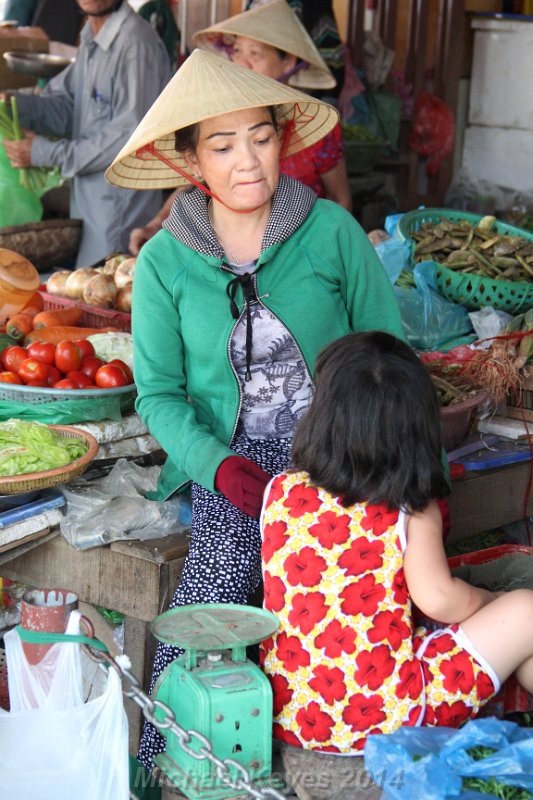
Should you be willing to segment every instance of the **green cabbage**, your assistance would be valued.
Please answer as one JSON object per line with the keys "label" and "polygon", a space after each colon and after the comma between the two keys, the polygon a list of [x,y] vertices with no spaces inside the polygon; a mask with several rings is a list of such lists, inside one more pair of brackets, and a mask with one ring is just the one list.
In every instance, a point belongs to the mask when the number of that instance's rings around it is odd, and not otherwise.
{"label": "green cabbage", "polygon": [[11,419],[0,423],[0,476],[4,477],[49,470],[66,465],[77,459],[87,451],[88,447],[82,439],[62,436],[44,424],[17,419]]}

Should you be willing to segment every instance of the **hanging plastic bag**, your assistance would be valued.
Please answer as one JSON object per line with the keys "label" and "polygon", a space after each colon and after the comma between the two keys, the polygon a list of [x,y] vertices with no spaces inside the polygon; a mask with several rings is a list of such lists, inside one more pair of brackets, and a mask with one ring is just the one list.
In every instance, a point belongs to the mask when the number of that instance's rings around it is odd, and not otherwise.
{"label": "hanging plastic bag", "polygon": [[[469,777],[488,781],[492,779],[501,784],[533,790],[533,731],[518,726],[514,723],[489,717],[470,721],[460,730],[444,727],[403,727],[391,734],[369,737],[365,745],[364,756],[365,766],[375,782],[383,787],[382,800],[409,800],[422,797],[426,800],[449,800],[456,797],[465,800],[494,797],[490,794],[483,794],[470,790],[465,782]],[[472,755],[471,750],[478,747],[491,748],[494,752],[477,760],[479,751]]]}
{"label": "hanging plastic bag", "polygon": [[[128,738],[127,722],[123,705],[120,677],[110,668],[103,694],[87,703],[80,702],[82,680],[77,643],[55,644],[42,661],[35,665],[27,664],[17,629],[5,635],[11,703],[16,707],[9,712],[0,712],[0,772],[2,783],[2,795],[10,800],[74,800],[125,800],[129,797]],[[50,684],[50,661],[55,659],[55,666]],[[14,680],[16,685],[11,698],[11,685]]]}
{"label": "hanging plastic bag", "polygon": [[0,228],[32,222],[40,221],[42,216],[42,205],[38,196],[22,187],[19,180],[19,171],[12,167],[0,139]]}
{"label": "hanging plastic bag", "polygon": [[420,155],[427,157],[426,170],[429,176],[434,176],[438,171],[442,162],[453,150],[455,135],[455,124],[452,111],[443,100],[424,90],[416,97],[413,123],[409,141],[409,147]]}

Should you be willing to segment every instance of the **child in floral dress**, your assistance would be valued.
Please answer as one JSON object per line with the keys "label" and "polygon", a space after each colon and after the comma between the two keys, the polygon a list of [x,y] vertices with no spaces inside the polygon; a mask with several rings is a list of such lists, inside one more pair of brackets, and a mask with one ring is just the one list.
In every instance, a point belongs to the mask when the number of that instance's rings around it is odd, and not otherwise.
{"label": "child in floral dress", "polygon": [[[280,628],[263,646],[263,665],[274,690],[275,737],[288,745],[322,753],[361,755],[367,736],[392,732],[400,726],[441,725],[456,727],[475,715],[513,671],[525,689],[533,692],[533,591],[521,590],[497,594],[471,586],[450,574],[442,543],[442,519],[433,498],[449,493],[441,464],[440,411],[430,375],[409,346],[387,333],[371,332],[347,335],[326,347],[316,364],[316,393],[308,412],[297,428],[293,448],[294,469],[275,477],[266,489],[261,523],[265,607],[279,617]],[[414,625],[413,603],[428,617],[448,625],[433,632]]]}

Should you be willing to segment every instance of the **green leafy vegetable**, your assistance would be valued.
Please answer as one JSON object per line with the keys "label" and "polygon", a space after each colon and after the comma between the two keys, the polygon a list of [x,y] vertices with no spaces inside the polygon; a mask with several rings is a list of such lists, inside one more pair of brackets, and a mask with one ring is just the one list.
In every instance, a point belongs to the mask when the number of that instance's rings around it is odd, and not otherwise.
{"label": "green leafy vegetable", "polygon": [[62,436],[44,424],[17,419],[11,419],[0,424],[0,476],[4,477],[49,470],[66,465],[82,456],[87,450],[87,444],[81,439]]}
{"label": "green leafy vegetable", "polygon": [[[462,788],[477,791],[481,794],[489,794],[501,800],[531,800],[532,796],[528,790],[519,787],[501,783],[494,778],[484,779],[473,777],[471,778],[462,778]],[[470,748],[466,751],[476,762],[490,756],[497,751],[495,748],[480,746]]]}

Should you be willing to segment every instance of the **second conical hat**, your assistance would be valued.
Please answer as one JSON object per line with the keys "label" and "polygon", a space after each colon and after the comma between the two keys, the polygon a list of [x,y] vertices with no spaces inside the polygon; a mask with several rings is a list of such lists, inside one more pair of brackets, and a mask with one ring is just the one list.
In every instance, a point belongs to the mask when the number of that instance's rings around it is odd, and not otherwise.
{"label": "second conical hat", "polygon": [[[189,56],[164,89],[105,173],[107,180],[116,186],[135,189],[150,189],[169,188],[188,184],[191,176],[179,174],[172,166],[186,172],[187,167],[183,154],[175,150],[175,131],[217,116],[244,109],[262,107],[276,107],[276,120],[281,127],[289,126],[290,136],[286,137],[284,155],[292,155],[322,139],[338,123],[338,112],[334,107],[279,82],[237,65],[217,55],[197,49]],[[154,147],[165,159],[161,160],[149,147]]]}
{"label": "second conical hat", "polygon": [[274,0],[266,4],[236,15],[197,32],[193,38],[196,46],[216,52],[222,55],[228,55],[227,47],[237,35],[259,41],[295,56],[307,65],[290,76],[288,83],[293,86],[304,89],[321,90],[331,89],[336,85],[336,81],[305,28],[285,0]]}

